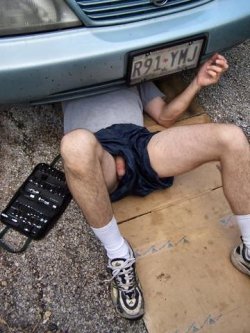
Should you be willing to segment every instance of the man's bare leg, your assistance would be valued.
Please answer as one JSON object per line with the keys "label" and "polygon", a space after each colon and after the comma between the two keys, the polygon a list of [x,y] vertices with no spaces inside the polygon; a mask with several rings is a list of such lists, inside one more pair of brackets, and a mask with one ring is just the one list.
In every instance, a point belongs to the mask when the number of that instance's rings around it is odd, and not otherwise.
{"label": "man's bare leg", "polygon": [[109,260],[108,267],[112,275],[111,284],[111,294],[112,300],[117,311],[120,315],[128,319],[137,319],[143,316],[144,312],[143,296],[136,276],[135,267],[135,258],[132,250],[120,233],[115,217],[114,217],[108,193],[113,191],[117,185],[117,178],[116,167],[114,159],[108,152],[104,151],[94,135],[89,131],[79,129],[66,134],[62,141],[61,148],[61,152],[64,162],[64,166],[67,182],[72,194],[85,216],[93,231],[96,236],[102,243],[106,249]]}
{"label": "man's bare leg", "polygon": [[250,276],[250,150],[249,145],[242,131],[234,125],[205,124],[203,125],[197,125],[173,128],[155,135],[149,142],[148,148],[151,164],[160,177],[174,176],[190,170],[208,161],[220,161],[224,193],[237,219],[241,232],[243,242],[231,251],[231,260],[235,267],[244,273]]}
{"label": "man's bare leg", "polygon": [[129,248],[118,228],[116,219],[113,214],[108,192],[113,190],[117,185],[115,161],[113,157],[106,151],[102,147],[92,133],[86,130],[79,129],[69,133],[63,138],[61,146],[62,155],[64,160],[64,166],[67,182],[71,192],[86,218],[97,238],[101,241],[105,248],[110,259],[121,257],[127,258],[129,254]]}
{"label": "man's bare leg", "polygon": [[102,227],[110,221],[113,215],[108,191],[111,191],[117,185],[115,162],[113,157],[107,152],[105,152],[92,133],[86,130],[76,130],[67,134],[63,139],[61,145],[61,151],[64,162],[64,167],[68,185],[73,196],[80,208],[83,212],[89,224],[94,228]]}
{"label": "man's bare leg", "polygon": [[238,215],[250,214],[250,150],[248,142],[241,129],[233,125],[219,124],[203,124],[201,125],[184,126],[167,129],[153,136],[148,145],[148,149],[151,165],[160,177],[175,176],[193,169],[206,162],[213,161],[219,161],[221,165],[222,176],[224,193],[234,213]]}

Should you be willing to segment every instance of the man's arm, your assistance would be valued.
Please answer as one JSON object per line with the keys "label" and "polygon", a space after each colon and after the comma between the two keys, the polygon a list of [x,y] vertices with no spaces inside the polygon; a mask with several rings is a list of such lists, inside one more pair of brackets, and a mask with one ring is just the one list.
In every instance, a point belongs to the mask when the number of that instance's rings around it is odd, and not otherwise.
{"label": "man's arm", "polygon": [[170,102],[167,104],[161,97],[157,97],[148,103],[144,111],[151,116],[157,123],[165,127],[169,127],[176,122],[176,121],[188,108],[193,99],[202,87],[208,86],[214,84],[218,82],[221,76],[228,68],[227,60],[223,56],[216,54],[205,62],[199,70],[197,75],[184,91]]}

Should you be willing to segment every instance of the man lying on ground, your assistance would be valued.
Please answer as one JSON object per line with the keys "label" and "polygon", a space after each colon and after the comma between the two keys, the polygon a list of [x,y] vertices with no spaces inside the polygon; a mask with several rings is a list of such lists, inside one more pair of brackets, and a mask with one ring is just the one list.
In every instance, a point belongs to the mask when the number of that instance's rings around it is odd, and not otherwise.
{"label": "man lying on ground", "polygon": [[[232,262],[240,270],[250,276],[250,152],[248,142],[241,129],[231,124],[201,124],[170,128],[187,109],[200,88],[217,83],[228,67],[227,61],[223,56],[216,54],[204,63],[193,80],[183,92],[168,104],[164,100],[164,96],[153,83],[149,82],[140,84],[135,87],[122,88],[113,92],[91,97],[63,102],[65,135],[62,140],[61,149],[67,181],[72,194],[86,218],[94,233],[104,246],[108,257],[108,265],[111,275],[111,294],[114,305],[119,314],[128,319],[139,319],[144,313],[143,295],[135,272],[135,258],[132,248],[120,233],[112,210],[111,201],[118,200],[129,194],[144,196],[157,189],[169,188],[173,183],[173,177],[193,169],[207,162],[220,161],[224,193],[238,221],[242,236],[242,243],[232,251]],[[143,111],[167,129],[161,132],[151,133],[143,126]]]}

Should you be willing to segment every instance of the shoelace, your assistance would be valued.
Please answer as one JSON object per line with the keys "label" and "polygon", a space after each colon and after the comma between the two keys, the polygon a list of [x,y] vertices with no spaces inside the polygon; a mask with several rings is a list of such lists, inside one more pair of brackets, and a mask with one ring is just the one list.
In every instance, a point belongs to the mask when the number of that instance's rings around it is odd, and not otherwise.
{"label": "shoelace", "polygon": [[[134,275],[134,271],[132,266],[135,262],[135,258],[128,258],[124,263],[117,267],[111,266],[113,265],[108,265],[108,266],[112,271],[112,278],[107,280],[106,281],[106,282],[110,282],[115,279],[116,279],[118,287],[120,288],[127,293],[129,293],[134,290],[133,289],[134,285],[134,280],[135,276]],[[122,280],[122,277],[118,275],[122,274],[125,278],[125,284]]]}

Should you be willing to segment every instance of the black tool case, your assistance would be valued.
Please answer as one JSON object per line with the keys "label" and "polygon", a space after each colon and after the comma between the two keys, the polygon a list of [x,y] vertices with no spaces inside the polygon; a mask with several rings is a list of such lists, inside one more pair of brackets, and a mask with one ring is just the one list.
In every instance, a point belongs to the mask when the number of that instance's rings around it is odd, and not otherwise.
{"label": "black tool case", "polygon": [[[64,173],[54,167],[54,160],[51,165],[43,163],[38,164],[12,198],[6,207],[2,212],[0,217],[2,221],[6,226],[0,233],[0,246],[13,253],[23,252],[28,246],[32,239],[37,240],[43,238],[52,227],[62,214],[68,205],[72,197],[67,186]],[[9,229],[14,229],[27,237],[27,239],[23,247],[18,250],[13,249],[10,245],[3,241],[3,237]]]}

